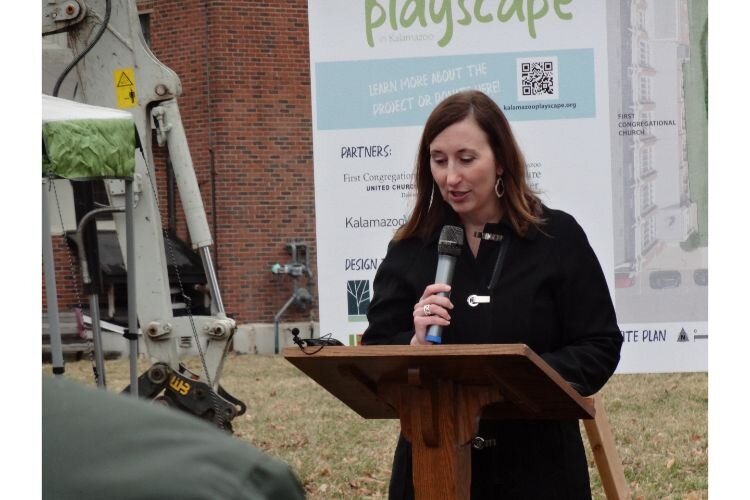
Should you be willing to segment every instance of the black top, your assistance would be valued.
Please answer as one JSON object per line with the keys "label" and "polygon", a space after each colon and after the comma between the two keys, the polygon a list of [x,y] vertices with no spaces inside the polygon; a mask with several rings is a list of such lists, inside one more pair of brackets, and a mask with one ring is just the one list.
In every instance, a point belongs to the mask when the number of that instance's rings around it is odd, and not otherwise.
{"label": "black top", "polygon": [[[573,217],[564,212],[545,208],[543,216],[546,221],[540,228],[531,228],[524,238],[518,237],[507,220],[485,226],[484,233],[502,234],[503,238],[482,239],[476,258],[466,246],[456,261],[451,294],[451,324],[443,329],[443,344],[525,343],[585,396],[597,392],[611,376],[618,364],[622,339],[604,274],[583,230]],[[505,442],[497,447],[507,454],[512,463],[507,463],[495,452],[482,451],[483,456],[494,455],[490,482],[497,487],[498,477],[505,477],[499,491],[505,494],[523,486],[530,497],[520,493],[515,498],[588,498],[588,474],[577,422],[482,422],[480,431],[494,434]],[[412,313],[426,286],[434,282],[437,260],[439,229],[427,240],[413,238],[392,242],[376,274],[373,285],[374,294],[367,314],[369,325],[363,336],[362,344],[408,344],[414,333]],[[392,482],[399,483],[399,474],[409,473],[400,479],[410,484],[410,454],[402,437],[397,453]],[[563,467],[569,477],[547,489],[542,477],[548,477],[550,467]],[[524,455],[530,463],[522,472],[509,475],[498,473],[498,467],[506,471],[518,466]],[[490,297],[490,303],[470,307],[466,300],[472,294]],[[472,498],[492,498],[478,494],[477,461],[475,456],[472,483]],[[499,275],[494,277],[499,251],[502,244],[508,244]],[[459,225],[457,215],[451,211],[445,223]],[[410,498],[410,492],[395,494],[391,484],[392,498]],[[520,449],[508,449],[511,441],[517,442]],[[543,482],[530,486],[528,481]]]}

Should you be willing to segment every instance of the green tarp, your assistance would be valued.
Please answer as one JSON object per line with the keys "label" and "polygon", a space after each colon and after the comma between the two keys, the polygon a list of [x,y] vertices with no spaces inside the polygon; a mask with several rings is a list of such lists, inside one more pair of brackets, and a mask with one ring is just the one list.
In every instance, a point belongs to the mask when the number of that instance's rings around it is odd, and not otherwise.
{"label": "green tarp", "polygon": [[124,111],[89,105],[49,96],[43,95],[42,118],[42,175],[75,180],[99,178],[133,178],[135,165],[136,131],[131,113]]}

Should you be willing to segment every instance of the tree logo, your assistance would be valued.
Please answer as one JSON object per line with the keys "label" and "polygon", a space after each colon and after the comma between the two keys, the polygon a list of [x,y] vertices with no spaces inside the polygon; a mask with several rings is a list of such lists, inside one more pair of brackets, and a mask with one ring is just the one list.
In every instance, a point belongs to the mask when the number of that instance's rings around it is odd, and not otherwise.
{"label": "tree logo", "polygon": [[370,280],[347,280],[347,293],[348,317],[349,321],[367,321],[366,315],[370,302]]}

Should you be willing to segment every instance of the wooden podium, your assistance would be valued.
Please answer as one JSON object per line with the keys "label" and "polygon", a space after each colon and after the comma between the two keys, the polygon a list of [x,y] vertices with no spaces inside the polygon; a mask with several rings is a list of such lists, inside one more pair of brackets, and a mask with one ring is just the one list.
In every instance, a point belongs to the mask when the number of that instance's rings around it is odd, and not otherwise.
{"label": "wooden podium", "polygon": [[[413,480],[417,499],[470,499],[471,441],[477,434],[480,418],[575,419],[594,419],[596,410],[594,398],[582,397],[530,348],[522,344],[484,344],[480,345],[462,345],[396,346],[384,345],[349,347],[289,347],[282,350],[285,358],[364,418],[400,418],[402,432],[412,445]],[[607,441],[611,436],[608,427],[599,435],[597,462],[600,469],[610,467],[611,459],[603,455],[615,449]],[[622,493],[606,491],[608,498],[619,498]],[[621,485],[615,470],[615,488]],[[602,475],[606,490],[606,478]]]}

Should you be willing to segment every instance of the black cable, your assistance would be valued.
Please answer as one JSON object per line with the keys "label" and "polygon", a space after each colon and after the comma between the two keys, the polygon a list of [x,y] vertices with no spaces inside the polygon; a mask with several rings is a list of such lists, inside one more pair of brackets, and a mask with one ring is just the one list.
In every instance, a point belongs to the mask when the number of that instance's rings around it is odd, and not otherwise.
{"label": "black cable", "polygon": [[108,25],[111,13],[111,0],[106,0],[106,6],[105,15],[100,29],[95,36],[92,42],[79,54],[74,59],[64,70],[56,82],[53,91],[53,96],[57,98],[61,85],[68,74],[80,61],[93,47],[100,39]]}
{"label": "black cable", "polygon": [[[325,346],[343,346],[343,344],[332,336],[331,332],[317,339],[299,339],[299,329],[295,328],[291,328],[291,333],[293,337],[293,341],[306,355],[313,355],[319,353]],[[313,346],[318,346],[319,348],[311,352],[306,351],[306,347],[311,347]]]}

